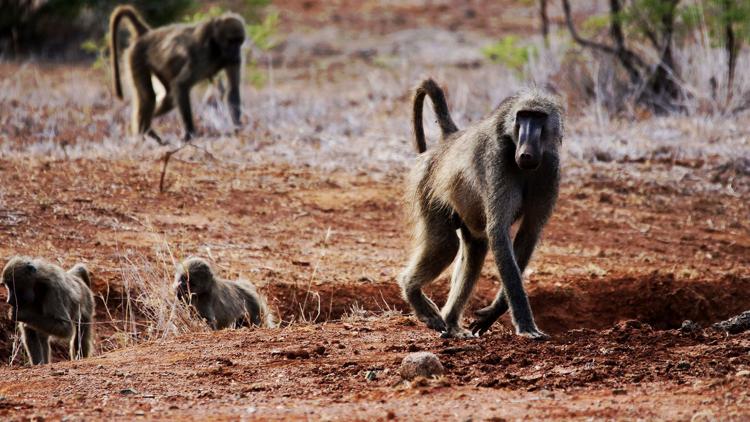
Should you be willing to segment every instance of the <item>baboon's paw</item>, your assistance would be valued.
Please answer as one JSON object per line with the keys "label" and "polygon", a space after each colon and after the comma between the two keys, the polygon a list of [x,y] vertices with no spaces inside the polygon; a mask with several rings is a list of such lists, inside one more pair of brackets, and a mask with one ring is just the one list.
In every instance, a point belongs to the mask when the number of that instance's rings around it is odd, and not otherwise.
{"label": "baboon's paw", "polygon": [[440,336],[442,338],[449,338],[464,339],[476,337],[472,331],[457,326],[453,326],[448,328],[447,330],[442,332]]}
{"label": "baboon's paw", "polygon": [[491,327],[495,323],[499,317],[492,307],[487,307],[474,312],[477,317],[469,326],[469,328],[474,335],[480,336],[487,332]]}
{"label": "baboon's paw", "polygon": [[517,332],[517,335],[534,340],[538,341],[542,341],[549,340],[551,337],[547,334],[535,328],[527,330]]}
{"label": "baboon's paw", "polygon": [[418,316],[419,319],[427,325],[427,327],[434,330],[442,333],[442,332],[446,331],[447,326],[441,316],[436,314],[431,316],[424,315],[422,316]]}

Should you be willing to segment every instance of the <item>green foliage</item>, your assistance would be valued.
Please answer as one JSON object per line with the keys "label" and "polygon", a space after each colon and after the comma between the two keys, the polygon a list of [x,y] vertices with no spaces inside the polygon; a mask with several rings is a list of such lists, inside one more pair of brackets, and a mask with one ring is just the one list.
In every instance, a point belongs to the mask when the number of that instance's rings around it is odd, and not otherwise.
{"label": "green foliage", "polygon": [[276,46],[279,42],[277,38],[279,19],[279,13],[275,11],[271,11],[259,24],[247,24],[247,31],[255,46],[264,51],[269,50]]}
{"label": "green foliage", "polygon": [[[255,46],[264,52],[269,51],[279,43],[278,36],[279,13],[275,11],[271,11],[259,24],[247,24],[247,31],[250,38]],[[254,87],[261,88],[266,84],[267,80],[266,73],[260,70],[256,58],[252,58],[248,61],[247,68],[247,78]]]}
{"label": "green foliage", "polygon": [[581,31],[584,35],[588,36],[592,36],[609,27],[610,23],[610,18],[608,14],[603,14],[599,15],[593,15],[584,20],[581,27]]}
{"label": "green foliage", "polygon": [[97,69],[101,69],[105,67],[106,63],[106,59],[108,51],[108,37],[104,37],[99,39],[91,38],[85,41],[81,45],[81,49],[85,52],[96,56],[96,59],[92,65],[92,68]]}
{"label": "green foliage", "polygon": [[[713,40],[721,44],[726,43],[726,26],[731,25],[736,37],[741,40],[750,41],[750,1],[744,0],[705,0],[703,15],[710,34]],[[701,13],[698,9],[694,14]]]}
{"label": "green foliage", "polygon": [[199,7],[199,2],[196,0],[107,0],[103,1],[99,0],[88,0],[98,8],[102,8],[106,10],[108,14],[114,8],[116,4],[132,4],[135,8],[141,12],[148,23],[153,26],[159,26],[172,23],[179,20],[183,16]]}
{"label": "green foliage", "polygon": [[532,46],[524,46],[519,44],[519,37],[512,35],[504,37],[496,43],[483,47],[482,52],[491,62],[503,64],[517,72],[521,72],[531,56],[537,54],[536,49]]}
{"label": "green foliage", "polygon": [[186,15],[183,19],[184,22],[189,23],[198,23],[208,19],[217,17],[224,13],[225,9],[215,5],[213,5],[207,10],[198,10],[191,14]]}

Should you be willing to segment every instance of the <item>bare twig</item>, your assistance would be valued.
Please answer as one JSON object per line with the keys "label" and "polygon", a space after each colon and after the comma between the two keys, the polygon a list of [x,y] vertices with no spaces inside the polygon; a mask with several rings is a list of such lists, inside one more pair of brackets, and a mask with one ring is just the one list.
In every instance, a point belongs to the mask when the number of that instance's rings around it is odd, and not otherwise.
{"label": "bare twig", "polygon": [[186,142],[180,146],[171,150],[165,152],[162,158],[163,164],[161,173],[160,177],[159,188],[159,192],[163,193],[165,189],[164,185],[165,181],[166,172],[168,164],[172,156],[187,147],[191,147],[199,150],[203,152],[210,158],[215,161],[221,161],[203,146],[195,144],[191,142]]}

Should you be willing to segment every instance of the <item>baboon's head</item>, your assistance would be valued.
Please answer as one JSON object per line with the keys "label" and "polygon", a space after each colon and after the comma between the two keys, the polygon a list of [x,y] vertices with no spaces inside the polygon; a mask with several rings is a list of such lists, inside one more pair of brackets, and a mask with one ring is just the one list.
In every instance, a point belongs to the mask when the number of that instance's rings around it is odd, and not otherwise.
{"label": "baboon's head", "polygon": [[226,13],[221,16],[213,19],[206,24],[211,28],[207,32],[206,36],[209,37],[209,43],[215,55],[219,57],[222,62],[229,65],[236,64],[241,64],[242,60],[241,48],[244,42],[246,37],[244,20],[239,15],[232,13]]}
{"label": "baboon's head", "polygon": [[39,276],[39,272],[37,266],[31,258],[17,256],[10,259],[3,270],[1,284],[5,286],[7,290],[7,302],[12,306],[11,315],[11,319],[15,321],[17,312],[19,307],[30,306],[42,295],[42,283],[38,280]]}
{"label": "baboon's head", "polygon": [[529,91],[519,94],[514,105],[508,114],[504,123],[505,135],[512,139],[516,147],[515,160],[519,168],[523,170],[535,170],[541,165],[543,154],[550,153],[557,154],[563,135],[563,111],[558,101],[550,95],[537,91]]}
{"label": "baboon's head", "polygon": [[177,270],[175,277],[175,287],[178,298],[188,301],[194,295],[199,295],[209,292],[214,281],[214,274],[208,262],[201,258],[193,257],[187,259],[181,263]]}

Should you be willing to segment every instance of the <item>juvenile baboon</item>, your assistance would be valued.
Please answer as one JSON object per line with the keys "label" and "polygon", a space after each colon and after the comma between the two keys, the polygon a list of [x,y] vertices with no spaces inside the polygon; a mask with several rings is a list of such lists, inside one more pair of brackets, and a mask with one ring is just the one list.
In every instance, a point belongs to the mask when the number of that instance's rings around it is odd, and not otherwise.
{"label": "juvenile baboon", "polygon": [[8,302],[11,306],[11,319],[18,322],[24,346],[32,365],[50,363],[50,336],[69,341],[70,349],[70,360],[90,356],[93,350],[93,332],[94,298],[90,288],[90,275],[84,264],[76,264],[68,273],[58,266],[39,259],[24,257],[12,257],[5,266],[2,276],[2,283],[8,290]]}
{"label": "juvenile baboon", "polygon": [[[548,337],[536,326],[522,282],[522,274],[528,263],[540,234],[553,209],[558,194],[559,176],[559,149],[563,134],[563,111],[556,99],[542,92],[529,90],[507,98],[491,114],[464,130],[458,130],[450,117],[443,92],[433,80],[426,80],[417,88],[413,111],[417,152],[422,152],[410,176],[407,188],[407,201],[411,207],[414,228],[415,246],[410,261],[399,279],[403,294],[420,320],[446,337],[465,337],[483,333],[510,307],[516,334],[537,339]],[[502,287],[491,305],[478,311],[470,331],[461,327],[462,312],[471,294],[489,248],[491,248],[502,279]],[[422,287],[437,278],[457,255],[449,296],[442,312],[422,291]],[[442,141],[431,150],[426,152],[421,115],[425,94],[431,96],[442,132]],[[515,239],[511,241],[511,225],[520,219],[521,223]]]}
{"label": "juvenile baboon", "polygon": [[217,277],[208,262],[201,258],[193,257],[182,262],[175,275],[175,288],[178,298],[195,307],[200,316],[206,320],[210,327],[214,330],[252,325],[256,326],[275,327],[274,317],[270,311],[265,300],[257,291],[254,285],[247,281],[241,280],[234,282],[227,281]]}
{"label": "juvenile baboon", "polygon": [[[245,40],[245,23],[241,16],[233,13],[227,13],[194,25],[184,24],[174,24],[152,29],[132,6],[125,5],[116,7],[110,18],[110,54],[113,71],[114,89],[118,98],[123,99],[118,58],[118,31],[121,20],[126,19],[130,24],[132,41],[127,53],[127,62],[134,101],[132,127],[133,133],[150,136],[162,144],[161,138],[151,127],[152,118],[169,112],[176,104],[185,127],[185,141],[189,140],[195,133],[190,100],[190,90],[198,82],[211,78],[223,68],[229,85],[226,98],[234,125],[239,126],[241,113],[240,96],[241,70],[242,60],[241,47]],[[166,89],[166,95],[156,106],[156,96],[152,83],[152,76],[156,77]]]}

